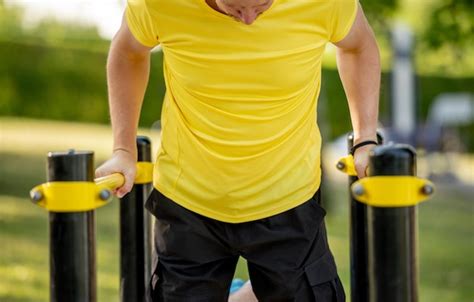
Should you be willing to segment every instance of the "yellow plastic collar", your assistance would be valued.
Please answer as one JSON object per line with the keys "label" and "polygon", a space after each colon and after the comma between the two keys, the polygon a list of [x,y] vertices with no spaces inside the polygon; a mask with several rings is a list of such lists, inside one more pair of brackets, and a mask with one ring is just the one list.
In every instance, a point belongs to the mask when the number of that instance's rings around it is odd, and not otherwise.
{"label": "yellow plastic collar", "polygon": [[372,177],[366,177],[355,182],[351,187],[352,195],[359,201],[368,205],[378,207],[404,207],[417,205],[417,204],[430,198],[434,193],[434,184],[427,180],[412,176],[376,176]]}
{"label": "yellow plastic collar", "polygon": [[106,204],[110,199],[112,193],[104,193],[107,198],[101,199],[100,196],[101,190],[107,188],[96,185],[94,182],[49,182],[36,187],[31,191],[32,197],[39,193],[41,197],[37,204],[51,212],[82,212],[92,210],[100,207]]}
{"label": "yellow plastic collar", "polygon": [[137,165],[137,172],[134,183],[137,184],[142,184],[151,183],[153,180],[153,163],[149,162],[138,162]]}
{"label": "yellow plastic collar", "polygon": [[[78,181],[59,181],[44,183],[33,188],[30,192],[31,199],[40,206],[52,212],[82,212],[92,210],[100,207],[106,204],[112,197],[112,191],[124,184],[125,180],[123,175],[119,173],[115,173],[105,177],[97,178],[94,182]],[[140,184],[151,183],[153,179],[153,164],[148,162],[139,162],[137,165],[137,173],[134,184]]]}

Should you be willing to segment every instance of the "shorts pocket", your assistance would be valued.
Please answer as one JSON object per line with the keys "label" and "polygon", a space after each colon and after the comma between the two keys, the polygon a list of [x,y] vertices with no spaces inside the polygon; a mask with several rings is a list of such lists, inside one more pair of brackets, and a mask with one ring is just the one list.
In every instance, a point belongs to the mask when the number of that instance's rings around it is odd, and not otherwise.
{"label": "shorts pocket", "polygon": [[305,267],[305,273],[310,286],[315,298],[314,302],[345,302],[345,295],[343,287],[338,277],[335,263],[332,255],[329,250],[321,257],[321,258]]}
{"label": "shorts pocket", "polygon": [[153,302],[157,301],[161,301],[159,296],[158,283],[160,280],[160,278],[158,274],[158,270],[159,262],[158,262],[155,267],[153,272],[150,278],[148,286],[148,290],[147,297],[150,299],[145,299],[145,301],[153,301]]}

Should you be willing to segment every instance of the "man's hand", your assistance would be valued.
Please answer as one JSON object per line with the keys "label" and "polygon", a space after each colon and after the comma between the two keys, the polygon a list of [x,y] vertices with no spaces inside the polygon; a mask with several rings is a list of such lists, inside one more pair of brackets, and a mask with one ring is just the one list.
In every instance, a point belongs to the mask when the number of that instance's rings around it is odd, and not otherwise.
{"label": "man's hand", "polygon": [[119,173],[123,174],[125,178],[125,182],[123,186],[115,190],[114,193],[117,197],[121,198],[131,190],[133,186],[136,173],[136,167],[137,159],[136,155],[131,152],[122,149],[118,149],[113,153],[112,157],[99,167],[95,172],[95,177],[101,177],[109,175],[115,173]]}
{"label": "man's hand", "polygon": [[369,158],[370,150],[376,146],[373,145],[368,145],[360,147],[356,150],[353,156],[354,158],[354,165],[359,179],[366,177],[368,172]]}

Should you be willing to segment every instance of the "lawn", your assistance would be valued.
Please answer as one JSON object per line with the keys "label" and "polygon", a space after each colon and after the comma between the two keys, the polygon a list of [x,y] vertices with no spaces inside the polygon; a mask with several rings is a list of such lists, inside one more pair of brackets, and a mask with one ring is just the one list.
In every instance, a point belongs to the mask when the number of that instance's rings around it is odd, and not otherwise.
{"label": "lawn", "polygon": [[[97,150],[97,164],[106,157],[110,146],[109,131],[108,127],[55,122],[23,121],[0,118],[0,217],[0,302],[17,302],[49,301],[48,214],[42,209],[32,204],[27,197],[29,189],[45,180],[45,166],[46,152],[71,148]],[[471,257],[474,253],[474,223],[472,198],[474,191],[473,187],[459,186],[450,186],[439,184],[439,190],[434,199],[419,206],[420,302],[440,301],[449,302],[474,301],[474,262]],[[112,203],[96,211],[97,242],[98,301],[118,301],[119,278],[118,273],[118,202]],[[327,220],[330,244],[336,257],[340,274],[347,292],[349,288],[348,224],[347,195],[344,183],[331,183],[326,190],[329,213]],[[237,272],[239,277],[246,277],[245,266],[242,262]],[[155,134],[143,130],[155,139]]]}

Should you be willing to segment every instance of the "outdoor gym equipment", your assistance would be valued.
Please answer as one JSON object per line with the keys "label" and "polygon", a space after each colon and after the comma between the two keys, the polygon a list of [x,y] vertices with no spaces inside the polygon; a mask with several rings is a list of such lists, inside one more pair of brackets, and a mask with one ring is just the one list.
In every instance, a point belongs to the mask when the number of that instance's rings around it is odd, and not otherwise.
{"label": "outdoor gym equipment", "polygon": [[[416,177],[416,154],[413,148],[407,145],[395,144],[389,144],[375,147],[371,152],[368,172],[368,176],[357,181],[352,155],[342,159],[337,163],[337,168],[349,175],[350,189],[353,197],[350,208],[351,226],[351,257],[351,300],[355,302],[418,302],[418,268],[417,245],[417,204],[431,197],[434,192],[434,185],[427,180]],[[350,148],[352,145],[352,138],[348,138]]]}
{"label": "outdoor gym equipment", "polygon": [[[368,263],[367,212],[367,205],[358,201],[349,193],[350,198],[349,203],[349,220],[350,260],[351,266],[350,276],[352,301],[357,302],[368,301],[368,282],[367,267]],[[342,159],[337,163],[337,168],[349,175],[349,187],[358,180],[355,170],[352,155]],[[347,137],[348,154],[354,145],[354,136],[351,132]],[[377,132],[377,141],[380,146],[383,142],[383,138],[381,134]]]}
{"label": "outdoor gym equipment", "polygon": [[[368,177],[357,181],[352,155],[341,159],[336,166],[350,176],[352,197],[350,209],[351,227],[351,297],[354,302],[418,302],[417,224],[416,219],[417,204],[434,194],[434,185],[426,180],[415,177],[416,163],[416,152],[408,145],[389,144],[376,147],[371,151]],[[68,151],[48,154],[48,182],[34,188],[31,192],[31,200],[49,211],[50,221],[50,297],[51,302],[64,301],[72,302],[87,301],[96,302],[95,209],[106,204],[112,198],[112,190],[122,185],[124,181],[123,175],[117,174],[93,180],[93,152]],[[151,220],[143,205],[152,188],[152,170],[150,140],[141,136],[137,141],[138,151],[138,171],[134,189],[120,201],[121,260],[120,297],[122,302],[148,301],[147,291],[151,272]],[[349,150],[353,143],[353,137],[349,137]]]}
{"label": "outdoor gym equipment", "polygon": [[[124,176],[117,173],[94,180],[94,165],[93,152],[71,150],[67,152],[52,152],[48,154],[48,169],[47,182],[32,189],[30,193],[32,201],[49,211],[50,247],[50,302],[71,302],[97,302],[96,284],[95,209],[108,203],[112,198],[112,191],[124,183]],[[133,190],[120,200],[120,298],[122,302],[147,301],[147,281],[151,274],[151,219],[143,206],[152,188],[151,142],[145,137],[137,137],[138,156],[137,173]]]}

